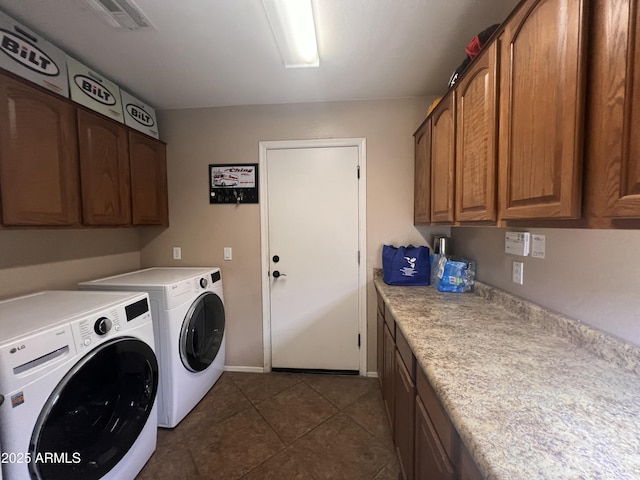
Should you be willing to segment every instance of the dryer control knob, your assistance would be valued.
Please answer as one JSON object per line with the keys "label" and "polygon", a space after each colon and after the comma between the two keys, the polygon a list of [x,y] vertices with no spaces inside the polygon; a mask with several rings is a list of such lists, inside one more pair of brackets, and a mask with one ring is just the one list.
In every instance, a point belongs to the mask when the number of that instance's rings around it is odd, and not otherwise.
{"label": "dryer control knob", "polygon": [[206,288],[208,284],[208,282],[206,278],[201,278],[199,282],[199,283],[202,288]]}
{"label": "dryer control knob", "polygon": [[111,320],[106,317],[101,317],[95,322],[94,327],[94,331],[99,335],[104,335],[111,329],[112,325],[112,324]]}

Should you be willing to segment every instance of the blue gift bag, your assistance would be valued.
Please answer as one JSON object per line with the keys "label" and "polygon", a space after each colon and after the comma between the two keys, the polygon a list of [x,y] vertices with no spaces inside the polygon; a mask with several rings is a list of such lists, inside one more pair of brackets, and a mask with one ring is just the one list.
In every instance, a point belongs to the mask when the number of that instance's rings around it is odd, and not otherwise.
{"label": "blue gift bag", "polygon": [[396,247],[389,245],[384,245],[382,253],[383,275],[383,279],[386,284],[393,285],[430,285],[430,263],[429,248],[425,246],[415,247],[411,245],[407,246]]}

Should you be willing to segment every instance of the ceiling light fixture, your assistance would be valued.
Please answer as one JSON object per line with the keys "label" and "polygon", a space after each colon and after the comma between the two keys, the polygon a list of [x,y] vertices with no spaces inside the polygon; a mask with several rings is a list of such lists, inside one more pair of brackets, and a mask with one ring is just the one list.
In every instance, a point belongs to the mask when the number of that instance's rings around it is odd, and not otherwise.
{"label": "ceiling light fixture", "polygon": [[286,67],[291,68],[319,67],[319,59],[311,0],[262,0],[269,19],[273,33]]}

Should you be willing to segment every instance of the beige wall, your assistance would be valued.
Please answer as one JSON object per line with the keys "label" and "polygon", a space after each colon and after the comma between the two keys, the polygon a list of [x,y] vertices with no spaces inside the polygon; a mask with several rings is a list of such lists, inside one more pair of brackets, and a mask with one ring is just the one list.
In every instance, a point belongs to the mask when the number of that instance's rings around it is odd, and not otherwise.
{"label": "beige wall", "polygon": [[[259,141],[310,139],[344,137],[364,137],[367,141],[367,267],[369,279],[368,290],[368,371],[375,371],[375,294],[371,281],[372,268],[379,267],[382,243],[424,243],[424,236],[429,239],[432,230],[413,228],[413,133],[423,119],[431,98],[341,102],[160,111],[160,126],[167,144],[170,217],[170,228],[161,232],[143,232],[142,265],[217,266],[222,267],[227,313],[227,365],[262,367],[263,361],[260,237],[260,205],[209,205],[208,200],[208,163],[258,163]],[[172,246],[182,246],[182,261],[171,260]],[[233,247],[233,261],[223,261],[223,247]]]}
{"label": "beige wall", "polygon": [[[640,344],[640,231],[559,229],[510,229],[546,235],[546,252],[545,259],[512,256],[504,253],[504,234],[508,229],[475,227],[452,229],[454,252],[476,260],[478,279],[544,306],[636,344]],[[524,264],[524,285],[518,285],[511,282],[511,269],[513,260],[522,260]]]}
{"label": "beige wall", "polygon": [[0,230],[0,299],[3,299],[47,289],[75,289],[78,282],[90,279],[138,269],[140,265],[140,234],[136,229],[130,228],[120,229],[81,229],[59,230],[50,229]]}

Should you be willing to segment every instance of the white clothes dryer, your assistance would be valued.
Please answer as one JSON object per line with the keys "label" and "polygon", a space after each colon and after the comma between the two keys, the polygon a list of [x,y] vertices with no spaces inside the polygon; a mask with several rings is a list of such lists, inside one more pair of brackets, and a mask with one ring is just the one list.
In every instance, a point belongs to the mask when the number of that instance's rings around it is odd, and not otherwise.
{"label": "white clothes dryer", "polygon": [[146,291],[150,297],[156,342],[156,349],[159,358],[160,382],[158,397],[158,426],[173,428],[189,413],[213,386],[223,372],[225,361],[225,312],[221,273],[219,268],[157,267],[82,283],[78,287],[83,290]]}
{"label": "white clothes dryer", "polygon": [[154,341],[148,295],[144,293],[46,291],[0,302],[0,440],[3,452],[2,471],[6,480],[58,480],[133,480],[156,449],[158,365],[154,351]]}

